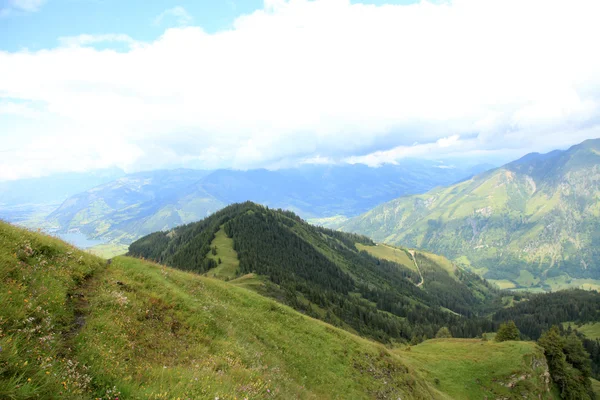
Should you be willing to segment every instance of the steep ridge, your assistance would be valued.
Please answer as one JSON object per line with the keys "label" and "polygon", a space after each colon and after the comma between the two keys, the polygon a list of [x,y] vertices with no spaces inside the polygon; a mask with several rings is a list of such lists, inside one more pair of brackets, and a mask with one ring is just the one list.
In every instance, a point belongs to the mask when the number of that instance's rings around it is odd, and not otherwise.
{"label": "steep ridge", "polygon": [[234,278],[250,274],[263,281],[263,285],[256,285],[266,294],[310,315],[379,340],[410,339],[415,335],[433,337],[441,326],[451,326],[456,336],[473,337],[492,328],[488,320],[456,316],[475,317],[486,312],[492,303],[500,301],[497,290],[476,275],[457,268],[449,269],[440,262],[417,252],[418,262],[425,280],[423,287],[418,287],[422,277],[410,257],[409,265],[374,257],[366,250],[377,247],[370,239],[309,225],[291,212],[270,209],[249,202],[230,206],[201,221],[164,232],[156,232],[131,244],[129,254],[145,258],[179,268],[213,276],[220,267],[218,263],[220,249],[213,244],[222,231],[232,240],[233,248],[239,258],[239,265]]}
{"label": "steep ridge", "polygon": [[342,223],[341,230],[364,234],[377,241],[425,249],[441,254],[487,278],[510,281],[505,287],[538,288],[547,290],[571,283],[575,286],[594,284],[600,277],[599,235],[600,225],[600,140],[589,140],[566,151],[557,151],[547,154],[531,154],[519,160],[452,186],[436,189],[422,195],[402,197],[379,206],[362,215]]}
{"label": "steep ridge", "polygon": [[[274,301],[228,283],[137,259],[118,257],[109,263],[53,238],[0,223],[0,349],[0,398],[15,399],[43,398],[77,399],[86,398],[159,400],[167,398],[222,399],[244,398],[265,399],[305,398],[310,399],[346,398],[359,399],[457,399],[455,387],[471,385],[472,379],[464,374],[455,378],[450,386],[446,377],[453,367],[430,364],[422,355],[428,354],[428,341],[414,348],[414,358],[402,350],[392,350],[301,314]],[[510,370],[482,367],[477,360],[470,360],[471,346],[455,342],[444,349],[454,357],[462,358],[462,368],[477,369],[481,390],[519,398],[551,399],[553,395],[543,383],[535,380],[527,387],[506,385],[514,374],[536,377],[540,375],[540,366],[529,361],[541,350],[533,343],[519,343],[519,352],[509,343],[495,345],[481,342],[480,352],[512,366]]]}

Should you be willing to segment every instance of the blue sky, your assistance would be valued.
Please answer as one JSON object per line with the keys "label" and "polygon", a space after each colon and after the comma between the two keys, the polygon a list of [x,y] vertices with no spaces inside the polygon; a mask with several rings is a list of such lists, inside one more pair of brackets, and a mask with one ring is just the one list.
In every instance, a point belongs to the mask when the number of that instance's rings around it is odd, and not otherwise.
{"label": "blue sky", "polygon": [[116,167],[129,171],[185,166],[208,168],[277,168],[309,163],[362,163],[374,167],[409,157],[496,162],[508,161],[532,151],[545,152],[600,136],[600,53],[595,51],[600,33],[600,3],[596,0],[549,2],[542,0],[474,0],[353,2],[349,0],[296,0],[232,1],[0,0],[0,181],[64,172]]}
{"label": "blue sky", "polygon": [[[156,20],[164,11],[180,7],[191,17],[187,24],[200,26],[207,32],[214,32],[230,28],[236,17],[261,9],[263,5],[263,0],[154,0],[150,1],[136,0],[0,0],[0,9],[11,10],[9,16],[0,19],[0,49],[14,51],[25,48],[35,50],[58,46],[58,38],[78,35],[83,33],[95,35],[111,33],[122,33],[141,41],[151,41],[160,36],[166,27],[179,26],[181,21],[177,16],[166,16],[160,23]],[[412,4],[416,0],[378,1],[366,1],[359,1],[364,4]],[[33,10],[23,10],[19,4],[40,4]]]}

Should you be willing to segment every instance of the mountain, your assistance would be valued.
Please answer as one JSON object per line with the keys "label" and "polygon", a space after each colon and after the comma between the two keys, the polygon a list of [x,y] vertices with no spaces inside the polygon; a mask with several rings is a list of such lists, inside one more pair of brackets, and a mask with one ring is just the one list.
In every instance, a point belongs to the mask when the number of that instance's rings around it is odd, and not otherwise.
{"label": "mountain", "polygon": [[291,212],[266,208],[250,202],[229,206],[201,221],[170,230],[153,233],[130,244],[129,255],[140,257],[178,268],[223,278],[250,287],[312,316],[378,340],[388,341],[394,339],[409,340],[415,336],[433,337],[441,326],[451,326],[454,336],[472,337],[494,328],[486,319],[469,318],[485,313],[494,301],[500,301],[497,291],[476,275],[457,268],[444,258],[423,252],[412,252],[406,249],[389,249],[387,254],[382,254],[371,240],[361,236],[339,232],[310,225]]}
{"label": "mountain", "polygon": [[381,205],[359,216],[341,223],[341,230],[365,234],[377,241],[426,249],[441,254],[489,279],[498,280],[503,287],[554,289],[568,285],[600,288],[600,206],[600,139],[586,141],[565,151],[556,151],[546,154],[530,154],[512,163],[448,187],[434,189],[426,194],[401,197]]}
{"label": "mountain", "polygon": [[176,169],[137,173],[129,175],[73,196],[68,199],[46,219],[51,226],[58,227],[63,231],[78,230],[92,237],[114,240],[129,241],[137,235],[141,235],[189,222],[201,216],[206,216],[225,205],[196,185],[198,181],[211,172],[198,170]]}
{"label": "mountain", "polygon": [[340,215],[350,216],[357,215],[383,202],[407,193],[421,193],[441,184],[449,184],[482,171],[486,166],[482,165],[450,168],[440,168],[440,162],[409,160],[397,165],[387,165],[376,169],[361,165],[305,165],[297,168],[272,171],[262,169],[243,171],[231,170],[201,171],[181,169],[177,170],[145,172],[126,176],[69,198],[47,218],[46,223],[63,231],[78,230],[92,237],[129,244],[132,240],[157,230],[167,229],[197,220],[229,204],[250,200],[272,207],[292,210],[307,218],[319,218]]}
{"label": "mountain", "polygon": [[225,282],[138,259],[119,257],[109,263],[51,237],[0,223],[0,399],[70,399],[93,398],[114,399],[215,398],[398,399],[435,399],[508,398],[553,399],[558,397],[548,380],[548,366],[541,349],[533,342],[487,342],[475,339],[434,339],[412,347],[389,347],[362,338],[306,316],[231,281]]}
{"label": "mountain", "polygon": [[11,181],[0,181],[0,218],[13,222],[22,222],[33,219],[37,221],[46,216],[70,196],[122,177],[125,172],[115,168],[85,172],[79,172],[55,174],[45,177],[24,179]]}

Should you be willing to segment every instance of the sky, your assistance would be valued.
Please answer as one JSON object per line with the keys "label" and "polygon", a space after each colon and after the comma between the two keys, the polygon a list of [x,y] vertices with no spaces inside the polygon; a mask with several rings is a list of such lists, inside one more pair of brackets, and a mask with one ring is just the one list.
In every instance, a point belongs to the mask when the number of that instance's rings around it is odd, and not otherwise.
{"label": "sky", "polygon": [[362,163],[374,167],[412,157],[452,160],[508,161],[533,151],[544,152],[600,137],[600,53],[598,49],[600,3],[596,0],[455,0],[445,1],[251,0],[195,1],[165,0],[0,0],[0,180],[11,180],[63,172],[117,167],[129,172],[170,167],[219,168],[278,168],[310,163]]}

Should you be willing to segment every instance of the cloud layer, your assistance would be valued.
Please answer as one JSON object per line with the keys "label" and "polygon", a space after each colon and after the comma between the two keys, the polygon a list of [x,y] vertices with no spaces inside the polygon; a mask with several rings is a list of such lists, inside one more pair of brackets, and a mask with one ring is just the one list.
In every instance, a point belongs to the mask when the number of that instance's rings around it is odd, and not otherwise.
{"label": "cloud layer", "polygon": [[[351,4],[346,0],[266,0],[264,9],[238,18],[230,30],[207,35],[199,26],[169,29],[153,43],[140,43],[121,33],[63,39],[59,47],[35,52],[0,53],[0,76],[11,79],[0,79],[0,151],[0,180],[65,170],[81,170],[115,165],[130,170],[179,165],[246,168],[305,162],[310,159],[355,162],[376,165],[409,156],[433,157],[462,154],[513,153],[562,147],[590,137],[600,137],[600,54],[596,50],[600,29],[595,17],[600,14],[600,4],[595,0],[552,1],[532,0],[458,0],[436,4],[425,2],[408,6]],[[99,50],[93,44],[108,41],[126,42],[127,51]]]}

